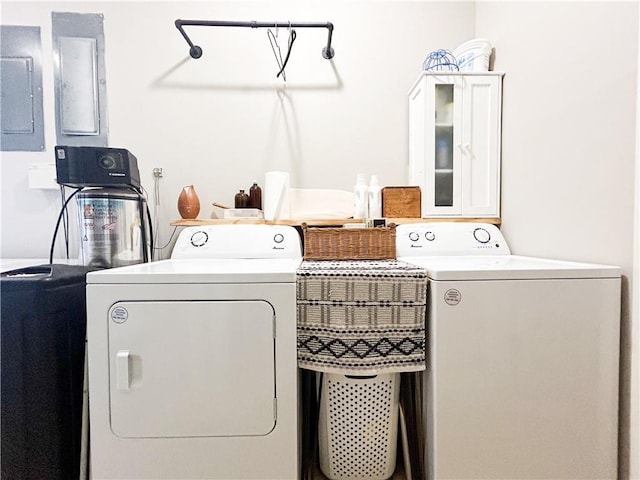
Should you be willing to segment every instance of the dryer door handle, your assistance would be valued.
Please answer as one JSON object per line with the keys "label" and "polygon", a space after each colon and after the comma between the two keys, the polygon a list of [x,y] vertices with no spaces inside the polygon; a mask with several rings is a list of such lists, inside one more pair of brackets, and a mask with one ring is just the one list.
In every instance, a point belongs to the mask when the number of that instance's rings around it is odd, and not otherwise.
{"label": "dryer door handle", "polygon": [[117,352],[116,359],[116,386],[118,390],[130,390],[129,364],[130,352],[127,350],[122,350]]}

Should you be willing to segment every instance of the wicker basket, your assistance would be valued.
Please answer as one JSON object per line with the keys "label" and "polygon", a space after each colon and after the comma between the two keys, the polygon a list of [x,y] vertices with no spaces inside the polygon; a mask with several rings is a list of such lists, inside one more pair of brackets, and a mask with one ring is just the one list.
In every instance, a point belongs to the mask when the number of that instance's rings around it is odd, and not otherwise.
{"label": "wicker basket", "polygon": [[395,224],[391,224],[386,227],[362,228],[342,228],[324,227],[310,228],[303,222],[302,227],[304,239],[304,260],[373,260],[396,259],[396,241]]}

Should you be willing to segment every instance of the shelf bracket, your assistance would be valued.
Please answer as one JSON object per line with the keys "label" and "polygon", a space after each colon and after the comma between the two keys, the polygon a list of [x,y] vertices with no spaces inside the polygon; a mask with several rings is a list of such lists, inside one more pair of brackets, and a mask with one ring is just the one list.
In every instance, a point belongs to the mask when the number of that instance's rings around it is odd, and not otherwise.
{"label": "shelf bracket", "polygon": [[334,57],[334,51],[331,45],[334,25],[330,22],[323,23],[305,22],[263,22],[251,21],[247,22],[237,21],[217,21],[195,20],[190,20],[176,19],[175,25],[190,47],[189,53],[192,58],[196,59],[202,57],[202,48],[194,44],[186,33],[183,27],[188,26],[236,27],[257,28],[326,28],[328,31],[327,44],[322,50],[322,56],[326,59],[330,59]]}

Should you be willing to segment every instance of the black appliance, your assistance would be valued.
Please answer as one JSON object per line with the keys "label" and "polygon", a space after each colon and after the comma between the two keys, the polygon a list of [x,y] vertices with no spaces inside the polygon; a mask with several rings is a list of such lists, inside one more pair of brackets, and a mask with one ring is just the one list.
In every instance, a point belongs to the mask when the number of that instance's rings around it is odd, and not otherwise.
{"label": "black appliance", "polygon": [[57,184],[78,188],[87,187],[104,187],[133,188],[139,192],[141,188],[140,177],[136,157],[126,149],[102,147],[74,146],[55,146]]}
{"label": "black appliance", "polygon": [[84,377],[86,324],[86,274],[96,268],[72,265],[55,264],[30,267],[5,272],[0,275],[1,317],[1,383],[0,387],[2,428],[0,465],[2,480],[70,480],[79,478],[82,438],[83,386]]}

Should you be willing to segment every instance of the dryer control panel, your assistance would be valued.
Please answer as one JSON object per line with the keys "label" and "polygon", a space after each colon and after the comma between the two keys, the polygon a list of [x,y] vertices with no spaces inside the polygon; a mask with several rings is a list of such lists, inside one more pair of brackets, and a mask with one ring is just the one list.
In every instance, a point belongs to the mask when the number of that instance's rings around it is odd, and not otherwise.
{"label": "dryer control panel", "polygon": [[171,259],[249,259],[302,258],[302,249],[300,236],[294,227],[289,226],[273,225],[204,225],[185,228],[180,234],[173,249]]}
{"label": "dryer control panel", "polygon": [[510,250],[500,230],[494,224],[458,222],[429,222],[427,223],[405,224],[396,227],[396,253],[398,257],[439,255],[510,255]]}

